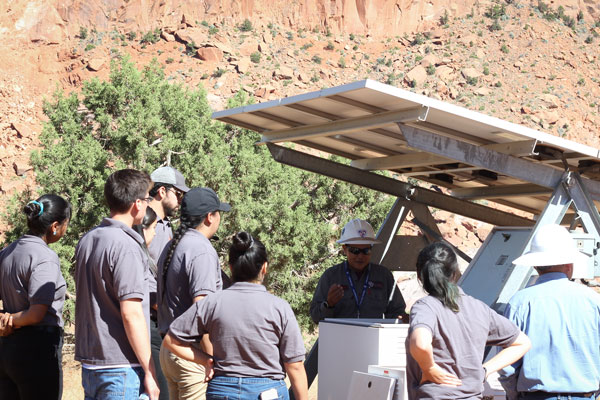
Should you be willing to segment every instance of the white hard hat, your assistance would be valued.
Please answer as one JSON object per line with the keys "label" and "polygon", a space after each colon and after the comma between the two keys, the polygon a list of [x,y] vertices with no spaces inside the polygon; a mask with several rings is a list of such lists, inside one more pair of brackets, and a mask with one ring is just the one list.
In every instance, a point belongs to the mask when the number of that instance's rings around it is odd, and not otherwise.
{"label": "white hard hat", "polygon": [[359,219],[353,219],[346,224],[342,230],[341,238],[336,243],[345,244],[371,244],[382,243],[375,238],[374,232],[372,226],[367,221]]}
{"label": "white hard hat", "polygon": [[530,249],[524,254],[513,261],[515,265],[529,266],[534,267],[550,266],[568,264],[575,264],[582,263],[584,266],[587,261],[588,256],[579,251],[575,242],[567,230],[562,226],[555,224],[548,224],[539,228],[532,239]]}

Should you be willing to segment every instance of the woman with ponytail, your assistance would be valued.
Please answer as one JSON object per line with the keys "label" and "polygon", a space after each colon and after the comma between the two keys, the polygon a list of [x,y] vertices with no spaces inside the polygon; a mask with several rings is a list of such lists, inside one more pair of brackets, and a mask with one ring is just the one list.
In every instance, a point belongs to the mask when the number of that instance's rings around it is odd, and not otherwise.
{"label": "woman with ponytail", "polygon": [[[434,399],[438,400],[469,399],[482,399],[483,383],[490,374],[520,359],[530,349],[530,340],[513,323],[497,313],[482,302],[466,294],[456,284],[460,274],[455,253],[446,243],[438,242],[427,246],[418,255],[416,269],[418,278],[429,295],[417,301],[411,308],[409,335],[407,339],[407,382],[409,399]],[[490,345],[503,347],[501,351],[482,365],[485,348]]]}
{"label": "woman with ponytail", "polygon": [[71,205],[60,196],[47,194],[25,205],[23,211],[27,218],[28,232],[0,252],[0,299],[3,303],[4,312],[0,318],[0,399],[17,400],[49,399],[58,400],[62,397],[62,372],[61,359],[63,332],[62,310],[66,292],[66,284],[61,272],[58,255],[47,245],[56,242],[65,234],[71,215]]}
{"label": "woman with ponytail", "polygon": [[[180,225],[173,238],[165,248],[159,259],[158,268],[158,323],[161,336],[166,334],[173,320],[181,315],[195,303],[201,301],[205,296],[222,290],[221,270],[217,253],[209,241],[215,234],[219,227],[221,219],[220,211],[230,211],[230,204],[221,202],[215,192],[209,188],[194,188],[186,192],[182,200]],[[169,398],[175,400],[204,399],[206,388],[204,380],[204,369],[200,365],[179,358],[162,345],[160,352],[160,363],[169,388]],[[210,342],[206,336],[198,347],[207,353],[213,354]]]}
{"label": "woman with ponytail", "polygon": [[[234,400],[289,399],[284,377],[288,374],[296,400],[308,400],[307,379],[303,364],[305,350],[301,333],[292,309],[286,301],[268,293],[263,283],[268,267],[266,249],[260,241],[244,231],[236,234],[229,250],[229,263],[234,284],[226,290],[209,296],[203,301],[197,303],[172,323],[168,334],[163,341],[163,347],[167,347],[180,357],[204,365],[208,382],[207,400],[225,399]],[[210,335],[214,353],[213,358],[194,347],[193,343],[206,334]]]}

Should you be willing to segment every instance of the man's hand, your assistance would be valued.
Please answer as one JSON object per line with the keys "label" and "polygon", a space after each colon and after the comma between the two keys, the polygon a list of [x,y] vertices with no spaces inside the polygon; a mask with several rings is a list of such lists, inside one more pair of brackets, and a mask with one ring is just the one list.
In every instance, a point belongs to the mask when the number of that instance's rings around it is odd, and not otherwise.
{"label": "man's hand", "polygon": [[342,298],[344,294],[344,291],[341,285],[337,284],[333,284],[329,289],[327,297],[327,302],[330,307],[332,307],[338,303]]}
{"label": "man's hand", "polygon": [[212,358],[207,358],[206,362],[202,363],[205,369],[205,377],[204,382],[208,382],[213,378],[214,374],[214,362]]}
{"label": "man's hand", "polygon": [[14,330],[13,319],[12,315],[9,313],[5,313],[0,315],[0,336],[7,336],[13,333]]}
{"label": "man's hand", "polygon": [[144,381],[144,385],[145,393],[149,396],[150,400],[158,400],[159,398],[160,389],[159,389],[156,378],[153,373],[145,373]]}
{"label": "man's hand", "polygon": [[460,379],[454,375],[445,371],[435,363],[427,371],[423,371],[423,375],[420,384],[422,384],[425,382],[432,382],[438,384],[450,386],[459,386],[463,384]]}

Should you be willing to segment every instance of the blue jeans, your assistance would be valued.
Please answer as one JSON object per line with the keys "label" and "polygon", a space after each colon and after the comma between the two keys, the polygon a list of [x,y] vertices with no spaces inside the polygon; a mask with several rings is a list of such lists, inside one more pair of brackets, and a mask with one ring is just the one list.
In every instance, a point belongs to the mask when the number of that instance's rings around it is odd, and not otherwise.
{"label": "blue jeans", "polygon": [[519,399],[530,400],[592,400],[596,398],[595,396],[590,396],[586,397],[574,395],[564,394],[558,394],[541,392],[519,392]]}
{"label": "blue jeans", "polygon": [[84,389],[85,400],[138,400],[144,388],[143,385],[144,373],[141,367],[126,367],[124,368],[111,368],[94,370],[90,369],[82,368],[82,385]]}
{"label": "blue jeans", "polygon": [[284,400],[289,400],[288,390],[283,380],[275,380],[267,378],[245,378],[221,376],[216,376],[209,382],[206,394],[206,400],[260,400],[260,394],[268,390],[273,388],[277,390],[278,395],[277,399]]}

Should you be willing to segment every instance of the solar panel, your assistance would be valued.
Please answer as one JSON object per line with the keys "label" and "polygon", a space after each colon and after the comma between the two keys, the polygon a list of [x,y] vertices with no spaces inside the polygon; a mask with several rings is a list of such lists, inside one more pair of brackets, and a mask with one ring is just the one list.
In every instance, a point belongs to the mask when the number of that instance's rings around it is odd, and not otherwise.
{"label": "solar panel", "polygon": [[412,178],[432,183],[449,189],[452,196],[468,200],[488,199],[528,213],[538,214],[543,210],[565,169],[579,172],[593,200],[600,201],[600,153],[598,149],[408,91],[370,80],[365,80],[290,97],[213,113],[215,119],[259,132],[262,144],[294,143],[318,151],[337,155],[351,160],[351,166],[366,171],[389,170],[397,177]]}

